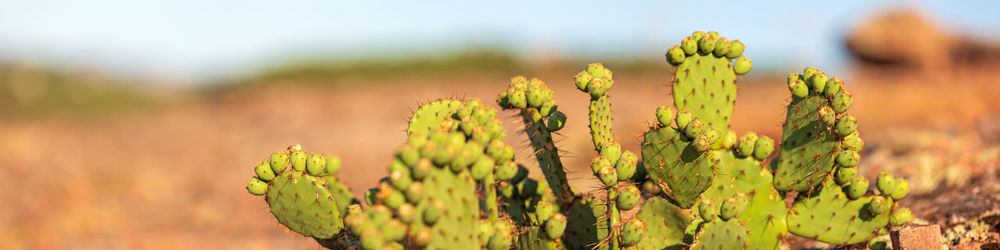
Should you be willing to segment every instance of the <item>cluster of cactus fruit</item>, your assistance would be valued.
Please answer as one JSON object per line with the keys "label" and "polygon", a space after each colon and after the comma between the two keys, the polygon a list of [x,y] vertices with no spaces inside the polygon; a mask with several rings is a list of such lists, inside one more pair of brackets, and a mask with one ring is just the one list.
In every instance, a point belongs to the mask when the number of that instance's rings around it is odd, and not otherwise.
{"label": "cluster of cactus fruit", "polygon": [[278,222],[326,247],[336,249],[512,249],[653,249],[676,248],[713,249],[778,249],[789,233],[837,245],[860,244],[885,233],[890,226],[903,226],[913,215],[895,202],[907,195],[910,183],[887,174],[879,174],[874,192],[857,168],[863,143],[857,131],[857,118],[847,113],[853,99],[841,80],[809,67],[801,74],[790,74],[787,83],[791,95],[777,156],[767,163],[777,145],[773,139],[750,132],[739,136],[728,125],[735,106],[737,79],[751,70],[751,61],[742,55],[745,45],[710,32],[695,32],[667,50],[666,61],[676,67],[672,83],[674,108],[662,105],[655,110],[655,123],[645,132],[639,154],[624,149],[614,140],[609,93],[614,83],[612,72],[600,64],[591,64],[574,78],[575,87],[589,95],[589,124],[596,156],[590,166],[603,188],[585,193],[571,187],[552,134],[565,126],[566,118],[553,98],[554,92],[540,80],[515,77],[496,99],[500,108],[518,113],[544,179],[529,178],[527,169],[514,161],[514,149],[505,142],[506,134],[492,107],[477,100],[443,99],[422,104],[409,121],[406,143],[398,147],[388,167],[389,176],[363,195],[364,207],[335,176],[341,161],[335,156],[305,153],[298,145],[276,152],[257,166],[247,188],[251,194],[263,196]]}

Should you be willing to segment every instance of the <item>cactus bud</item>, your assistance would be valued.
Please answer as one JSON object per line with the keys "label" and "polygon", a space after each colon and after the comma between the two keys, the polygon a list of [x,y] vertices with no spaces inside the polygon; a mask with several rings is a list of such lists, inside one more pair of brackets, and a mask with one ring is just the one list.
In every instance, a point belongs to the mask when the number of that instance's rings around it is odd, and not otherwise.
{"label": "cactus bud", "polygon": [[693,31],[691,37],[695,40],[699,40],[707,36],[707,35],[705,32],[701,31]]}
{"label": "cactus bud", "polygon": [[633,217],[627,222],[623,225],[621,230],[622,236],[622,244],[627,247],[638,245],[641,241],[644,236],[646,229],[646,224],[637,217]]}
{"label": "cactus bud", "polygon": [[665,127],[670,125],[670,124],[673,119],[674,113],[672,109],[671,108],[664,105],[661,105],[657,107],[656,114],[657,121],[658,121],[660,125]]}
{"label": "cactus bud", "polygon": [[688,111],[687,110],[684,110],[677,112],[675,119],[676,125],[678,129],[683,129],[694,119],[692,114]]}
{"label": "cactus bud", "polygon": [[844,84],[843,81],[836,77],[832,77],[827,81],[827,85],[825,90],[823,91],[824,95],[830,98],[831,98],[835,97],[838,93],[842,92],[844,88]]}
{"label": "cactus bud", "polygon": [[717,38],[711,36],[707,36],[700,39],[698,44],[699,46],[699,53],[703,55],[708,55],[712,53],[714,51],[717,40]]}
{"label": "cactus bud", "polygon": [[733,40],[730,44],[730,49],[728,53],[727,52],[726,57],[730,59],[734,59],[741,56],[745,49],[745,46],[741,41],[737,40]]}
{"label": "cactus bud", "polygon": [[896,187],[896,180],[894,176],[889,173],[883,172],[878,175],[876,182],[876,186],[880,193],[884,195],[888,195],[895,191]]}
{"label": "cactus bud", "polygon": [[590,93],[592,98],[598,98],[605,95],[607,90],[610,89],[610,85],[613,84],[609,78],[595,78],[590,81],[588,87],[587,92]]}
{"label": "cactus bud", "polygon": [[409,169],[404,168],[402,169],[398,169],[390,172],[389,179],[390,184],[397,189],[402,190],[407,189],[413,181],[410,174]]}
{"label": "cactus bud", "polygon": [[718,216],[719,212],[719,205],[714,200],[710,199],[703,199],[698,205],[698,210],[699,214],[703,220],[708,221],[712,221]]}
{"label": "cactus bud", "polygon": [[550,132],[554,132],[559,130],[563,128],[567,119],[564,113],[557,111],[555,111],[549,118],[547,122],[547,127]]}
{"label": "cactus bud", "polygon": [[559,213],[554,213],[556,214],[551,215],[549,219],[545,223],[545,232],[547,236],[551,239],[560,239],[567,225],[567,218],[563,214]]}
{"label": "cactus bud", "polygon": [[863,147],[864,143],[857,132],[845,136],[842,140],[842,144],[844,145],[844,148],[851,149],[851,150],[860,151]]}
{"label": "cactus bud", "polygon": [[671,65],[676,66],[682,63],[685,59],[685,54],[684,50],[680,47],[676,45],[670,47],[667,51],[666,56],[666,61],[671,64]]}
{"label": "cactus bud", "polygon": [[600,151],[601,155],[606,157],[610,163],[616,163],[619,159],[621,157],[622,151],[620,144],[616,143],[608,143],[603,146]]}
{"label": "cactus bud", "polygon": [[823,94],[825,92],[825,88],[828,80],[827,74],[820,72],[819,73],[813,74],[809,79],[809,83],[813,90],[817,93]]}
{"label": "cactus bud", "polygon": [[611,187],[615,187],[617,183],[617,173],[614,168],[609,165],[604,165],[599,169],[598,174],[599,179],[607,186]]}
{"label": "cactus bud", "polygon": [[708,129],[706,125],[701,121],[697,118],[693,118],[684,128],[685,135],[689,138],[694,138],[704,133]]}
{"label": "cactus bud", "polygon": [[443,212],[446,208],[443,202],[439,201],[441,200],[433,199],[430,205],[425,207],[422,215],[425,225],[431,226],[437,222],[442,216]]}
{"label": "cactus bud", "polygon": [[890,223],[894,226],[901,226],[908,222],[913,220],[913,216],[911,212],[908,208],[898,208],[891,212],[890,219]]}
{"label": "cactus bud", "polygon": [[835,175],[835,179],[838,184],[843,186],[849,184],[857,175],[857,168],[838,168],[836,173]]}
{"label": "cactus bud", "polygon": [[310,154],[307,159],[306,170],[309,174],[317,176],[324,174],[325,170],[326,161],[323,155],[319,154]]}
{"label": "cactus bud", "polygon": [[884,197],[880,196],[876,196],[866,205],[868,212],[872,215],[878,215],[884,213],[888,211],[890,207],[889,201],[887,201]]}
{"label": "cactus bud", "polygon": [[819,71],[817,68],[813,67],[807,67],[803,70],[803,74],[801,76],[803,80],[808,80],[815,75],[819,73]]}
{"label": "cactus bud", "polygon": [[492,250],[505,250],[511,248],[514,242],[515,238],[512,228],[508,223],[499,222],[496,227],[496,232],[492,235],[487,243],[487,249]]}
{"label": "cactus bud", "polygon": [[846,91],[841,91],[835,94],[831,102],[833,108],[837,113],[841,113],[845,112],[849,109],[852,104],[853,100],[853,95]]}
{"label": "cactus bud", "polygon": [[420,182],[412,182],[405,190],[405,197],[408,202],[415,203],[419,202],[423,198],[425,191],[424,185]]}
{"label": "cactus bud", "polygon": [[788,86],[793,96],[800,98],[804,98],[809,95],[808,94],[808,87],[805,82],[804,82],[800,79],[796,78],[789,81]]}
{"label": "cactus bud", "polygon": [[518,166],[512,161],[507,161],[498,165],[495,171],[495,175],[498,181],[507,181],[512,179],[516,175],[518,170]]}
{"label": "cactus bud", "polygon": [[421,247],[425,247],[430,243],[433,238],[433,233],[430,227],[423,227],[425,228],[418,229],[413,238],[413,242],[416,246]]}
{"label": "cactus bud", "polygon": [[270,181],[276,177],[274,176],[276,176],[271,167],[266,161],[261,161],[254,169],[258,178],[264,181]]}
{"label": "cactus bud", "polygon": [[895,200],[899,200],[905,198],[905,197],[908,193],[910,189],[910,185],[908,181],[902,178],[900,178],[896,180],[896,186],[894,190],[893,192],[892,190],[891,197]]}
{"label": "cactus bud", "polygon": [[[700,135],[697,135],[694,139],[692,143],[697,151],[700,152],[704,152],[710,149],[712,144],[710,141],[709,137],[707,132]],[[715,131],[711,129],[707,131]]]}
{"label": "cactus bud", "polygon": [[264,195],[267,191],[269,187],[269,184],[255,177],[251,177],[246,188],[247,188],[248,192],[254,195]]}
{"label": "cactus bud", "polygon": [[743,75],[749,72],[752,68],[752,61],[746,57],[745,56],[741,56],[735,60],[733,64],[733,69],[735,74],[742,75]]}
{"label": "cactus bud", "polygon": [[414,180],[422,180],[434,170],[434,166],[430,159],[426,158],[420,158],[417,163],[412,169],[411,173]]}
{"label": "cactus bud", "polygon": [[409,203],[405,203],[400,206],[400,207],[396,209],[396,214],[399,219],[403,222],[407,223],[411,223],[415,217],[416,209],[413,204]]}
{"label": "cactus bud", "polygon": [[397,241],[402,240],[405,235],[408,227],[398,220],[392,219],[386,222],[381,228],[383,235],[384,239],[388,241]]}
{"label": "cactus bud", "polygon": [[486,157],[479,157],[479,159],[473,164],[471,170],[470,168],[470,173],[475,180],[482,180],[493,171],[495,164],[492,158]]}
{"label": "cactus bud", "polygon": [[[541,107],[538,108],[539,112],[537,113],[543,117],[548,117],[550,116],[556,112],[558,107],[554,99],[547,99],[547,101],[542,104]],[[551,96],[551,92],[549,92],[550,94]],[[552,97],[547,97],[550,98]]]}
{"label": "cactus bud", "polygon": [[697,52],[698,48],[698,39],[690,36],[683,38],[681,42],[681,48],[687,56],[691,56],[695,54]]}
{"label": "cactus bud", "polygon": [[853,200],[858,199],[866,194],[869,186],[868,180],[862,176],[856,176],[851,182],[847,188],[846,192],[849,198]]}
{"label": "cactus bud", "polygon": [[305,170],[307,160],[308,156],[304,151],[298,150],[296,151],[292,151],[290,155],[290,162],[294,170],[302,171]]}
{"label": "cactus bud", "polygon": [[[546,99],[544,99],[545,95],[545,89],[542,88],[545,86],[541,86],[533,84],[527,89],[526,93],[527,103],[528,107],[534,108],[538,108],[542,106]],[[534,81],[531,83],[535,83]]]}
{"label": "cactus bud", "polygon": [[857,151],[851,150],[844,150],[837,154],[836,162],[839,166],[849,168],[856,166],[860,160],[860,156]]}
{"label": "cactus bud", "polygon": [[726,57],[727,55],[730,51],[731,50],[730,45],[730,41],[726,38],[718,38],[713,53],[716,57]]}
{"label": "cactus bud", "polygon": [[289,155],[286,153],[278,151],[273,153],[270,158],[269,164],[273,171],[276,175],[281,173],[288,167],[289,163]]}
{"label": "cactus bud", "polygon": [[741,193],[738,193],[732,197],[726,199],[722,203],[719,215],[721,219],[727,221],[732,218],[739,216],[747,205],[748,201],[745,195]]}
{"label": "cactus bud", "polygon": [[618,195],[616,198],[616,205],[619,210],[629,210],[633,208],[638,202],[641,195],[640,190],[636,186],[629,184],[624,184],[618,191]]}
{"label": "cactus bud", "polygon": [[575,84],[578,89],[585,92],[587,91],[589,83],[593,76],[586,71],[582,71],[575,76]]}
{"label": "cactus bud", "polygon": [[817,112],[818,116],[827,127],[831,127],[835,125],[836,123],[836,113],[828,106],[822,106]]}
{"label": "cactus bud", "polygon": [[729,149],[734,147],[737,141],[737,136],[735,132],[731,130],[727,130],[726,134],[722,137],[721,145],[723,149],[724,148]]}
{"label": "cactus bud", "polygon": [[549,219],[550,216],[556,213],[558,209],[555,205],[550,202],[542,200],[536,204],[535,211],[536,216],[539,222],[543,222]]}
{"label": "cactus bud", "polygon": [[840,119],[837,123],[835,128],[837,133],[842,136],[846,136],[856,131],[857,127],[857,120],[854,115],[846,114],[840,118]]}
{"label": "cactus bud", "polygon": [[737,152],[739,156],[744,157],[749,157],[753,155],[754,151],[758,138],[757,134],[753,132],[748,132],[741,137],[737,146]]}
{"label": "cactus bud", "polygon": [[760,160],[764,160],[773,152],[774,146],[774,140],[766,136],[762,136],[756,141],[753,154],[756,159]]}
{"label": "cactus bud", "polygon": [[599,170],[606,166],[612,166],[610,161],[603,155],[598,155],[596,158],[591,161],[591,165],[594,175],[599,175]]}
{"label": "cactus bud", "polygon": [[518,88],[509,88],[508,91],[508,98],[510,106],[515,108],[522,109],[527,108],[527,99],[526,94],[524,89]]}
{"label": "cactus bud", "polygon": [[[405,164],[410,167],[415,166],[420,157],[420,153],[418,149],[408,144],[404,144],[396,148],[395,154],[396,158],[400,160]],[[331,162],[331,158],[336,156],[327,156],[327,167],[334,167],[329,164]],[[339,158],[335,159],[337,164],[336,168],[339,169]]]}
{"label": "cactus bud", "polygon": [[617,162],[615,166],[617,173],[618,177],[618,181],[624,181],[632,177],[635,173],[637,169],[638,156],[630,151],[625,151]]}

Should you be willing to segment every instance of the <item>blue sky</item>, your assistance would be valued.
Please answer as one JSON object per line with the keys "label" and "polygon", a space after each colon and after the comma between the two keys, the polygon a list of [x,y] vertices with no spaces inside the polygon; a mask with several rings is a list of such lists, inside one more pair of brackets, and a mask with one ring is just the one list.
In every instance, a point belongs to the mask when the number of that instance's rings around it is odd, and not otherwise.
{"label": "blue sky", "polygon": [[488,46],[508,48],[524,55],[555,54],[594,59],[655,55],[693,30],[716,30],[728,37],[740,39],[749,47],[746,53],[759,67],[782,70],[807,64],[827,68],[842,68],[845,59],[840,40],[846,30],[863,18],[892,6],[915,6],[938,19],[945,26],[967,34],[982,33],[984,38],[997,39],[1000,32],[1000,1],[771,1],[709,2],[700,1],[666,2],[643,1],[624,3],[617,1],[503,1],[492,3],[472,1],[267,1],[233,0],[208,1],[194,0],[155,1],[0,1],[0,61],[30,60],[72,67],[83,67],[139,75],[172,75],[201,79],[250,70],[292,58],[309,57],[333,58],[375,56],[387,57],[460,48]]}

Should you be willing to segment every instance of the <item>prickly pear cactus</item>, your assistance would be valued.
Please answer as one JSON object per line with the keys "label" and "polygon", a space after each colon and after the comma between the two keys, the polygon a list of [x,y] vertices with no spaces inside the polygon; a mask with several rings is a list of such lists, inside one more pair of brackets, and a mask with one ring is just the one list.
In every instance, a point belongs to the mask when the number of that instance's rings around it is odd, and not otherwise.
{"label": "prickly pear cactus", "polygon": [[852,104],[853,97],[844,87],[844,83],[836,77],[829,77],[816,68],[805,68],[803,74],[791,74],[788,78],[788,87],[792,95],[792,100],[788,107],[782,135],[781,147],[774,182],[774,187],[780,191],[793,191],[804,192],[820,184],[826,176],[833,174],[837,167],[853,167],[859,162],[858,150],[863,146],[856,130],[858,122],[853,115],[845,113]]}
{"label": "prickly pear cactus", "polygon": [[[496,100],[500,108],[518,111],[544,178],[530,178],[528,169],[514,161],[514,149],[505,143],[506,133],[493,108],[477,100],[442,99],[423,104],[413,114],[406,129],[407,141],[396,149],[388,166],[389,175],[364,194],[364,208],[334,175],[341,166],[337,156],[307,153],[296,145],[275,153],[254,168],[255,173],[246,186],[249,193],[263,197],[278,222],[303,236],[312,237],[322,246],[333,249],[710,249],[778,249],[788,233],[837,245],[862,243],[886,232],[890,226],[901,226],[914,219],[912,213],[897,202],[909,193],[909,182],[885,173],[877,176],[874,193],[868,180],[858,174],[859,151],[863,144],[857,132],[857,118],[846,113],[853,100],[841,81],[811,68],[787,78],[791,96],[779,146],[769,137],[750,132],[738,137],[728,128],[735,102],[738,76],[748,73],[753,64],[742,54],[745,45],[710,32],[695,32],[667,50],[666,61],[677,67],[672,82],[674,108],[660,105],[655,112],[656,123],[644,134],[640,156],[622,147],[613,135],[609,92],[614,83],[611,71],[599,63],[591,64],[574,78],[574,85],[590,97],[588,108],[590,132],[596,154],[589,166],[602,185],[596,191],[576,194],[570,186],[551,133],[562,130],[568,120],[555,103],[553,91],[539,80],[515,76]],[[777,145],[781,153],[769,165],[765,163]],[[797,193],[793,203],[787,204],[785,196]]]}
{"label": "prickly pear cactus", "polygon": [[343,219],[348,205],[356,202],[348,189],[333,176],[340,167],[339,157],[305,153],[299,145],[289,146],[287,151],[278,151],[272,154],[269,160],[261,162],[255,169],[257,176],[252,178],[247,187],[250,192],[256,195],[264,195],[272,213],[279,222],[292,230],[305,236],[326,239],[333,238],[344,229]]}

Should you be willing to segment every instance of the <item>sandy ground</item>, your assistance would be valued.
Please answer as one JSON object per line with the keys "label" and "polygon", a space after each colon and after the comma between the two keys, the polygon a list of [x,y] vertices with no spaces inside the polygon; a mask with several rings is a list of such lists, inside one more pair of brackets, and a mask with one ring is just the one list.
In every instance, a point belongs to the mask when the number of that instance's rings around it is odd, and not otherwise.
{"label": "sandy ground", "polygon": [[[225,93],[209,98],[186,99],[168,107],[124,116],[93,119],[49,119],[0,123],[0,155],[6,180],[0,183],[2,206],[0,210],[0,249],[315,249],[320,247],[311,240],[286,231],[272,217],[263,201],[242,189],[253,173],[252,167],[274,151],[299,142],[306,150],[340,155],[346,165],[339,174],[357,195],[384,175],[391,151],[404,140],[403,130],[410,113],[419,103],[439,97],[480,98],[492,102],[497,92],[505,88],[509,76],[459,75],[432,79],[397,79],[382,83],[350,82],[340,87],[274,85]],[[985,118],[1000,114],[1000,74],[969,72],[931,80],[921,77],[870,79],[844,78],[856,99],[853,111],[860,120],[862,136],[875,146],[883,134],[900,129],[967,129],[982,123]],[[617,74],[612,96],[616,135],[627,149],[636,150],[657,105],[672,103],[667,84],[670,72],[637,75]],[[569,118],[568,125],[556,137],[575,188],[584,191],[595,184],[585,164],[593,155],[586,126],[586,95],[574,89],[570,79],[575,72],[550,72],[537,75],[554,89],[560,108]],[[778,139],[789,95],[782,76],[765,77],[752,74],[741,85],[732,127],[737,132],[755,131]],[[518,160],[530,166],[527,140],[517,132],[519,125],[510,112],[501,112],[512,145],[519,149]],[[976,174],[994,166],[967,166]],[[877,169],[865,168],[870,178]]]}

